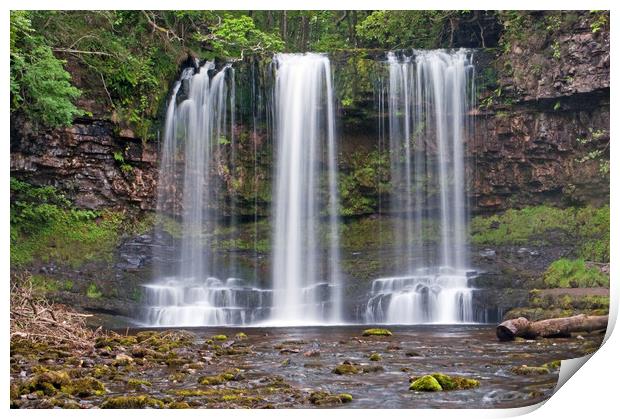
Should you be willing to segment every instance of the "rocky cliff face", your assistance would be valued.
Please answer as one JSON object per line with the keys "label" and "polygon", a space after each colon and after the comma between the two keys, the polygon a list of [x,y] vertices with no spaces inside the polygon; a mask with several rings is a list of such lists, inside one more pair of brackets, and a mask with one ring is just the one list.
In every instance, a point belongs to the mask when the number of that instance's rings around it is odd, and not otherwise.
{"label": "rocky cliff face", "polygon": [[559,110],[539,104],[521,104],[511,110],[478,117],[473,141],[469,145],[472,174],[472,204],[477,211],[495,211],[544,203],[564,205],[572,203],[601,203],[607,200],[609,195],[609,178],[604,169],[601,159],[588,157],[594,150],[603,150],[608,154],[609,134],[609,111],[608,96],[596,91],[576,97],[561,97]]}
{"label": "rocky cliff face", "polygon": [[115,125],[108,121],[88,119],[79,119],[71,128],[34,132],[30,125],[18,119],[12,121],[11,134],[11,175],[37,185],[52,185],[63,191],[79,208],[98,209],[109,207],[148,210],[154,207],[156,196],[157,168],[157,149],[155,144],[145,143],[133,137],[132,133],[128,131],[117,132]]}
{"label": "rocky cliff face", "polygon": [[510,49],[497,57],[491,64],[498,77],[495,89],[482,94],[482,103],[490,105],[476,116],[476,133],[469,145],[472,172],[474,208],[484,212],[547,202],[562,204],[590,202],[599,203],[608,200],[609,192],[608,162],[609,156],[609,66],[610,62],[609,31],[593,31],[590,14],[582,13],[553,31],[547,27],[531,31],[525,38],[509,39]]}

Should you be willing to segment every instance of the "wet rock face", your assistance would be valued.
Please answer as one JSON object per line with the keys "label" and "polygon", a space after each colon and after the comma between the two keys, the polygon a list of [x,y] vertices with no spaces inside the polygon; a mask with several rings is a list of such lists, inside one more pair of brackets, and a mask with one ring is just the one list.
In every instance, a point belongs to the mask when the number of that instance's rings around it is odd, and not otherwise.
{"label": "wet rock face", "polygon": [[610,87],[610,34],[608,30],[592,31],[589,13],[582,13],[573,17],[574,23],[555,34],[548,31],[530,30],[530,35],[522,39],[512,40],[512,48],[501,57],[498,64],[504,67],[508,64],[512,71],[504,71],[500,78],[500,83],[504,89],[514,92],[519,101],[528,101],[555,98],[606,89]]}
{"label": "wet rock face", "polygon": [[78,207],[91,209],[132,207],[150,211],[155,205],[157,174],[157,153],[156,144],[144,143],[127,130],[123,130],[116,135],[113,123],[107,121],[84,119],[79,120],[71,127],[41,132],[35,132],[30,125],[16,119],[12,121],[11,138],[11,175],[37,185],[51,185],[63,191]]}
{"label": "wet rock face", "polygon": [[589,14],[576,14],[573,24],[555,33],[534,29],[527,38],[511,40],[512,49],[498,56],[493,64],[497,71],[500,94],[495,105],[475,117],[475,134],[467,144],[470,160],[470,178],[472,182],[472,207],[474,211],[501,211],[508,208],[549,202],[562,205],[578,203],[602,203],[609,198],[609,176],[600,172],[600,160],[584,158],[590,153],[600,151],[603,158],[609,158],[609,32],[604,30],[594,34],[590,26]]}

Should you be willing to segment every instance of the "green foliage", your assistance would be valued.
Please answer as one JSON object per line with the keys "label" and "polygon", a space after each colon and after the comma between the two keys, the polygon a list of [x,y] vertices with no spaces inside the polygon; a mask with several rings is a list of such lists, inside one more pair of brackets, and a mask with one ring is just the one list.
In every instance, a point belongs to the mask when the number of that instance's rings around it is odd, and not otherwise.
{"label": "green foliage", "polygon": [[282,51],[284,47],[284,43],[277,34],[270,34],[257,29],[252,18],[246,15],[235,17],[226,13],[221,21],[209,34],[205,35],[197,34],[196,37],[201,41],[210,41],[216,56],[225,57],[242,57],[244,52],[257,53]]}
{"label": "green foliage", "polygon": [[599,269],[595,267],[588,267],[583,259],[571,260],[563,258],[553,262],[545,272],[543,280],[544,285],[550,288],[573,288],[596,287],[609,287],[609,276],[601,273]]}
{"label": "green foliage", "polygon": [[82,92],[71,84],[71,76],[63,67],[65,62],[56,58],[53,53],[45,38],[35,30],[31,20],[31,12],[25,11],[10,11],[10,56],[11,66],[10,73],[11,111],[22,111],[32,121],[48,127],[54,127],[71,124],[74,118],[83,113],[74,104],[75,100]]}
{"label": "green foliage", "polygon": [[388,10],[382,11],[375,11],[357,25],[357,31],[361,39],[366,41],[375,46],[391,49],[406,48],[436,48],[442,46],[439,35],[442,30],[447,11],[434,11],[412,10],[408,11]]}
{"label": "green foliage", "polygon": [[558,41],[556,41],[551,44],[552,55],[554,59],[559,60],[561,57],[561,50],[560,45]]}
{"label": "green foliage", "polygon": [[590,13],[593,20],[590,25],[590,30],[591,28],[592,33],[596,33],[600,32],[608,27],[609,21],[609,11],[591,11]]}
{"label": "green foliage", "polygon": [[123,152],[121,151],[116,151],[114,152],[113,153],[113,157],[116,163],[118,163],[120,168],[122,172],[126,173],[130,173],[133,171],[133,167],[128,163],[125,161]]}
{"label": "green foliage", "polygon": [[31,279],[30,279],[33,289],[42,293],[45,294],[48,292],[54,292],[60,290],[62,284],[58,281],[54,279],[47,277],[43,275],[32,275]]}
{"label": "green foliage", "polygon": [[600,129],[594,130],[591,126],[588,131],[588,136],[583,138],[577,138],[576,140],[578,144],[583,146],[587,150],[584,155],[576,160],[579,163],[583,163],[589,161],[597,161],[599,165],[599,172],[601,176],[609,176],[609,155],[610,137],[608,131],[604,129]]}
{"label": "green foliage", "polygon": [[546,239],[550,233],[556,232],[562,234],[567,242],[578,243],[578,256],[592,261],[603,262],[609,262],[609,243],[610,239],[609,220],[610,209],[608,205],[600,208],[589,207],[564,209],[545,206],[537,206],[524,208],[519,210],[511,209],[500,215],[494,215],[489,217],[479,216],[474,218],[471,223],[472,243],[481,245],[532,244],[536,245],[546,243]]}
{"label": "green foliage", "polygon": [[[257,28],[252,18],[240,12],[184,11],[34,11],[30,12],[11,12],[11,86],[13,110],[24,101],[24,108],[30,111],[29,116],[40,118],[53,123],[71,123],[70,117],[79,114],[64,98],[74,99],[80,92],[69,84],[69,75],[62,68],[63,62],[53,57],[51,50],[67,59],[85,91],[85,96],[112,111],[112,119],[122,125],[131,127],[138,136],[147,139],[155,136],[157,115],[167,96],[170,80],[174,79],[181,61],[190,54],[203,58],[237,58],[248,52],[256,53],[281,51],[285,45],[273,28],[263,31]],[[47,109],[53,105],[54,114]]]}
{"label": "green foliage", "polygon": [[37,187],[11,178],[11,206],[10,210],[11,244],[11,266],[16,267],[24,267],[35,261],[54,261],[76,267],[86,262],[101,259],[109,260],[117,243],[123,218],[122,214],[109,211],[98,212],[73,208],[68,200],[53,187]]}
{"label": "green foliage", "polygon": [[88,298],[95,299],[100,299],[103,295],[101,291],[100,291],[95,283],[90,283],[86,291],[86,294]]}
{"label": "green foliage", "polygon": [[388,190],[389,186],[389,159],[387,154],[376,151],[368,153],[362,153],[358,152],[354,153],[348,161],[350,167],[339,176],[339,190],[341,202],[341,215],[346,216],[356,215],[370,213],[376,209],[378,196]]}

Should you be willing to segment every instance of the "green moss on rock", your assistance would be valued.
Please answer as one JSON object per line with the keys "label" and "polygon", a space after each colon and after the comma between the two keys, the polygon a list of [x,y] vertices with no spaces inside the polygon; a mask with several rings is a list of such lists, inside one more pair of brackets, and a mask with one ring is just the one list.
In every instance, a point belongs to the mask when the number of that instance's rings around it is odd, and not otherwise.
{"label": "green moss on rock", "polygon": [[76,379],[67,384],[62,386],[61,390],[65,393],[73,395],[79,397],[83,397],[100,396],[106,394],[106,389],[104,385],[98,380],[92,377],[86,377],[84,378]]}
{"label": "green moss on rock", "polygon": [[65,371],[46,371],[36,375],[25,383],[21,388],[20,393],[23,394],[39,391],[46,395],[53,395],[64,386],[70,384],[71,380],[69,374]]}
{"label": "green moss on rock", "polygon": [[228,337],[227,336],[223,334],[218,334],[220,335],[216,335],[212,336],[212,339],[215,341],[224,341],[228,339]]}
{"label": "green moss on rock", "polygon": [[[418,382],[418,386],[422,386],[426,385],[432,388],[432,380],[426,379],[422,381],[421,380],[426,377],[432,377],[440,386],[442,391],[461,390],[479,387],[480,383],[478,380],[468,378],[459,376],[451,376],[441,373],[433,373],[422,377],[412,377],[410,380],[411,383],[410,390],[414,390],[413,385],[414,383]],[[438,391],[436,390],[415,390],[417,391]]]}
{"label": "green moss on rock", "polygon": [[162,400],[145,395],[137,395],[133,396],[124,396],[110,397],[105,399],[101,406],[102,409],[125,409],[148,408],[163,408],[164,404]]}
{"label": "green moss on rock", "polygon": [[409,390],[425,392],[431,392],[442,391],[442,387],[438,381],[431,375],[426,375],[419,378],[412,382],[409,388]]}
{"label": "green moss on rock", "polygon": [[239,369],[233,369],[217,375],[203,376],[199,378],[198,383],[204,385],[218,385],[223,384],[228,381],[239,380],[243,378]]}
{"label": "green moss on rock", "polygon": [[382,360],[382,356],[378,353],[372,353],[371,355],[370,353],[369,360],[372,361],[376,361],[374,362],[380,361]]}
{"label": "green moss on rock", "polygon": [[340,393],[338,396],[343,403],[348,403],[353,401],[353,397],[351,394],[347,393]]}
{"label": "green moss on rock", "polygon": [[559,369],[561,366],[561,360],[555,360],[551,361],[542,365],[543,368],[546,368],[550,370],[555,369]]}
{"label": "green moss on rock", "polygon": [[172,409],[189,409],[191,408],[189,404],[187,402],[181,401],[174,401],[170,403],[165,407]]}
{"label": "green moss on rock", "polygon": [[132,378],[127,381],[127,387],[134,390],[139,389],[143,386],[150,387],[153,385],[150,381],[142,379],[138,379]]}
{"label": "green moss on rock", "polygon": [[480,384],[478,380],[472,379],[456,376],[449,376],[445,374],[439,373],[433,373],[432,376],[438,381],[441,386],[443,390],[457,390],[474,388],[479,386]]}
{"label": "green moss on rock", "polygon": [[531,367],[526,365],[522,365],[511,368],[511,372],[518,375],[540,375],[549,374],[550,370],[545,366],[541,367]]}
{"label": "green moss on rock", "polygon": [[365,336],[392,336],[392,332],[391,331],[387,329],[377,328],[370,328],[372,329],[367,329],[363,331],[362,335]]}
{"label": "green moss on rock", "polygon": [[310,403],[319,406],[327,406],[331,405],[340,404],[344,402],[339,395],[334,395],[325,391],[315,391],[310,394],[309,399]]}
{"label": "green moss on rock", "polygon": [[355,365],[342,363],[344,364],[337,365],[332,371],[332,373],[340,375],[345,375],[358,374],[360,371]]}

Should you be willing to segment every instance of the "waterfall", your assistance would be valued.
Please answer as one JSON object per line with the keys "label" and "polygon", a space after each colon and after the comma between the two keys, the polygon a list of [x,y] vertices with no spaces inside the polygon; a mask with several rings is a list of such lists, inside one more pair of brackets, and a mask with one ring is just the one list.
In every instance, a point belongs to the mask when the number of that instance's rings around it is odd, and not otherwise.
{"label": "waterfall", "polygon": [[[157,326],[247,325],[267,321],[274,325],[343,323],[343,297],[339,235],[338,148],[335,118],[335,104],[330,60],[324,54],[277,54],[270,65],[261,69],[267,82],[259,83],[253,66],[250,80],[242,71],[237,76],[251,93],[250,112],[236,114],[235,71],[230,63],[218,69],[213,62],[187,67],[172,88],[162,137],[157,209],[158,242],[171,241],[168,254],[154,255],[157,266],[154,280],[145,286],[142,324]],[[389,53],[375,96],[379,113],[388,116],[379,120],[379,148],[390,153],[391,190],[389,198],[378,201],[382,210],[388,209],[393,220],[392,270],[374,281],[365,306],[359,305],[366,323],[452,323],[473,321],[466,238],[467,207],[465,189],[464,139],[470,127],[467,115],[473,104],[473,68],[471,51],[415,51],[411,56]],[[225,252],[215,240],[217,226],[224,226],[232,241],[240,236],[238,212],[248,199],[235,193],[237,151],[249,146],[255,169],[247,176],[254,191],[249,199],[254,203],[253,232],[253,281],[238,279],[243,253]],[[273,170],[270,275],[259,279],[258,213],[259,187],[258,171],[259,150],[257,140],[261,134],[273,144],[274,162]],[[168,234],[164,227],[173,215],[180,222],[177,235]],[[251,125],[250,144],[247,135],[235,127],[235,117]]]}
{"label": "waterfall", "polygon": [[[215,224],[223,215],[217,201],[226,190],[218,173],[224,160],[234,169],[235,159],[234,114],[235,110],[234,71],[228,64],[218,72],[211,61],[198,68],[187,68],[173,87],[166,114],[159,178],[157,210],[159,226],[163,223],[163,214],[181,214],[181,238],[172,244],[178,261],[171,268],[169,259],[162,258],[156,271],[157,280],[145,286],[145,305],[142,317],[144,323],[153,326],[193,326],[247,324],[266,317],[271,301],[271,292],[253,287],[236,278],[218,279],[215,275],[219,272],[235,273],[234,260],[228,266],[219,266],[211,250],[213,244],[211,239]],[[234,196],[231,200],[231,227],[235,229],[234,208]]]}
{"label": "waterfall", "polygon": [[[464,49],[452,52],[437,50],[433,51],[417,51],[411,56],[389,53],[387,62],[388,80],[380,84],[386,88],[378,97],[387,96],[388,128],[392,187],[390,195],[390,212],[397,219],[394,224],[394,253],[397,267],[403,274],[374,280],[366,311],[366,321],[374,323],[424,323],[431,322],[452,323],[473,321],[471,290],[468,286],[468,268],[466,254],[466,216],[464,152],[464,138],[469,128],[467,113],[474,100],[472,54]],[[436,246],[428,246],[426,238],[435,226],[439,228]]]}
{"label": "waterfall", "polygon": [[334,106],[330,62],[325,55],[305,54],[276,54],[275,111],[276,165],[274,191],[273,270],[274,304],[272,320],[277,323],[287,323],[340,322],[342,305],[339,265],[337,171]]}

